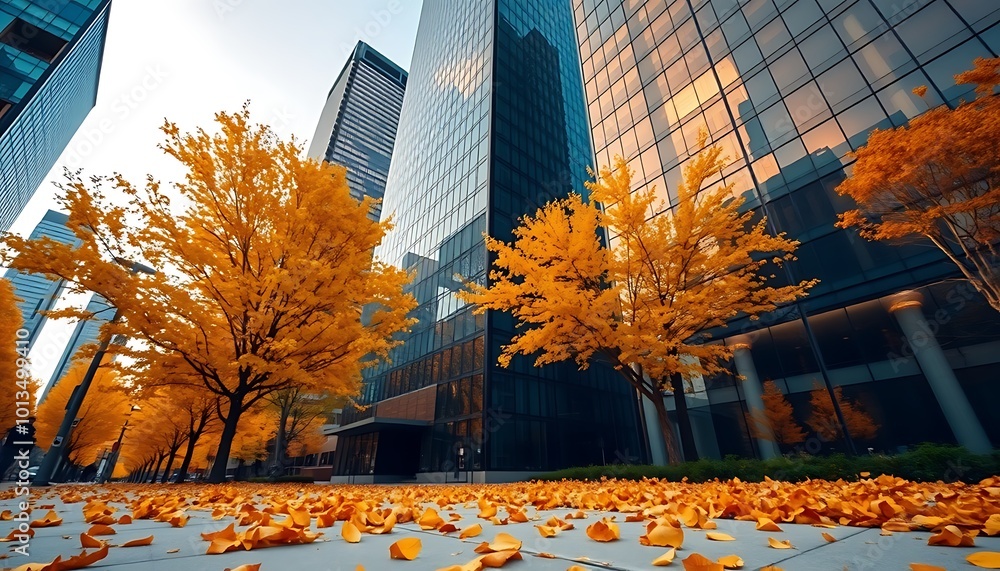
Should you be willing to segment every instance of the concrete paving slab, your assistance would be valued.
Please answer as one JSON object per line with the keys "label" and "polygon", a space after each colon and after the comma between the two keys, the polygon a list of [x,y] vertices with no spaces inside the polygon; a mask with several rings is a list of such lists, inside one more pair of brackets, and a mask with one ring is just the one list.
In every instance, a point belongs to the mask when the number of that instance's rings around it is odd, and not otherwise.
{"label": "concrete paving slab", "polygon": [[[637,570],[654,568],[650,563],[667,548],[640,546],[637,538],[646,532],[643,522],[624,522],[625,514],[588,512],[587,519],[572,520],[575,529],[544,539],[533,526],[555,516],[562,519],[573,510],[527,511],[532,522],[499,526],[476,517],[478,509],[455,506],[452,511],[428,503],[447,520],[451,511],[463,515],[455,524],[460,529],[479,522],[484,532],[476,538],[460,540],[457,532],[445,535],[433,530],[422,530],[414,523],[398,524],[391,535],[363,535],[360,544],[349,544],[341,538],[341,521],[332,528],[315,530],[324,533],[316,543],[233,552],[220,555],[205,555],[209,543],[202,540],[199,533],[221,530],[233,520],[229,517],[214,521],[208,511],[188,510],[189,522],[181,529],[162,522],[139,519],[128,525],[115,525],[118,534],[100,537],[118,546],[128,540],[154,535],[152,546],[110,549],[109,556],[90,569],[161,571],[180,569],[187,571],[219,570],[250,563],[262,563],[261,571],[354,571],[360,565],[369,570],[433,570],[470,561],[477,556],[473,549],[483,541],[491,542],[500,531],[521,539],[523,560],[508,562],[506,569],[562,571],[575,564],[587,569]],[[747,571],[776,564],[786,571],[822,571],[907,570],[911,562],[929,563],[956,570],[975,569],[964,560],[971,553],[984,550],[1000,551],[1000,538],[976,537],[977,548],[927,547],[928,532],[900,533],[881,537],[878,529],[843,527],[826,529],[781,523],[782,532],[757,532],[752,521],[715,520],[719,531],[735,537],[735,541],[720,542],[707,539],[705,530],[684,529],[685,541],[671,568],[682,569],[682,559],[696,552],[713,559],[733,553],[743,558]],[[63,525],[38,529],[30,544],[30,559],[13,553],[0,563],[6,569],[31,561],[47,563],[59,555],[66,557],[80,553],[79,535],[91,526],[83,521],[82,503],[64,504],[57,497],[37,503],[53,503]],[[584,529],[601,517],[615,516],[622,532],[620,541],[600,543],[588,539]],[[404,537],[420,537],[423,547],[415,561],[390,560],[389,545]],[[779,550],[768,547],[767,537],[790,541],[795,549]],[[13,528],[10,522],[0,522],[0,536],[5,536]],[[820,533],[830,533],[837,541],[829,544]],[[111,503],[122,513],[129,513],[123,504]],[[13,508],[9,502],[0,502],[0,510]],[[8,543],[0,548],[9,553],[14,544]],[[540,553],[553,554],[554,559],[536,557]],[[48,510],[36,509],[34,515],[39,518]]]}

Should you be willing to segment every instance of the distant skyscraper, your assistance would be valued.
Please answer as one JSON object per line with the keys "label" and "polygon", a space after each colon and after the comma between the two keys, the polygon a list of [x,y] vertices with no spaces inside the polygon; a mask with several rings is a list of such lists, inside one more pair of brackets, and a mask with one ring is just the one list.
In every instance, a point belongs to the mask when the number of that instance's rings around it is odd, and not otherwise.
{"label": "distant skyscraper", "polygon": [[[46,319],[39,313],[51,309],[62,291],[63,282],[50,280],[39,274],[28,274],[9,269],[5,276],[14,286],[16,296],[21,299],[19,304],[24,322],[23,326],[30,334],[27,338],[29,348],[33,345]],[[68,244],[78,244],[79,240],[67,226],[68,215],[53,211],[48,211],[40,222],[30,234],[30,239],[35,240],[45,237]]]}
{"label": "distant skyscraper", "polygon": [[0,0],[0,232],[8,230],[95,104],[108,22],[110,0],[62,0],[52,1]]}
{"label": "distant skyscraper", "polygon": [[[407,80],[407,72],[363,42],[359,42],[334,84],[330,92],[308,152],[310,158],[347,166],[347,179],[353,197],[359,200],[365,195],[378,199],[383,197]],[[381,206],[376,206],[369,215],[375,220],[379,219]]]}
{"label": "distant skyscraper", "polygon": [[78,322],[61,357],[38,402],[41,403],[54,386],[66,373],[78,357],[77,352],[85,345],[98,342],[101,327],[111,319],[115,309],[100,295],[94,294],[87,306],[86,310],[95,316],[96,319]]}
{"label": "distant skyscraper", "polygon": [[392,353],[392,362],[367,373],[361,401],[371,407],[344,410],[334,476],[387,481],[402,478],[445,482],[457,469],[463,479],[504,480],[555,468],[642,458],[637,427],[637,408],[632,392],[614,371],[598,364],[581,373],[572,362],[536,369],[530,359],[516,358],[508,370],[496,365],[498,353],[515,332],[512,315],[495,312],[477,316],[455,296],[465,278],[486,284],[489,259],[482,234],[508,241],[518,218],[554,198],[587,191],[583,184],[592,155],[570,2],[546,0],[424,0],[409,84],[400,121],[398,143],[386,190],[384,211],[395,216],[395,229],[376,252],[381,259],[415,272],[410,290],[420,304],[413,315],[419,320],[402,346]]}

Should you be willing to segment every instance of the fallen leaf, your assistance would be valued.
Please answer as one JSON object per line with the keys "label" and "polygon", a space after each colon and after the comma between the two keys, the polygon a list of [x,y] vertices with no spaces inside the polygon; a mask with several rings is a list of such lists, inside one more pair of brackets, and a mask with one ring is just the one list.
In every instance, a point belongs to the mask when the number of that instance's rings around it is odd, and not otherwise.
{"label": "fallen leaf", "polygon": [[965,558],[971,564],[977,567],[991,569],[1000,569],[1000,552],[992,552],[985,551],[974,553]]}
{"label": "fallen leaf", "polygon": [[671,564],[674,559],[676,555],[676,548],[672,548],[666,552],[652,561],[652,566],[666,566]]}
{"label": "fallen leaf", "polygon": [[117,521],[118,524],[124,525],[131,524],[132,522],[132,518],[131,516],[127,514],[123,514]]}
{"label": "fallen leaf", "polygon": [[102,524],[98,524],[90,527],[86,533],[91,536],[106,535],[112,535],[116,534],[116,530],[111,527],[107,525]]}
{"label": "fallen leaf", "polygon": [[606,517],[586,527],[586,535],[591,539],[600,542],[606,542],[618,540],[620,537],[620,531],[618,525]]}
{"label": "fallen leaf", "polygon": [[756,530],[761,531],[778,532],[782,532],[782,530],[772,519],[765,517],[757,519]]}
{"label": "fallen leaf", "polygon": [[51,527],[61,525],[63,520],[59,518],[55,511],[50,510],[42,519],[31,521],[29,525],[31,527]]}
{"label": "fallen leaf", "polygon": [[828,542],[832,543],[837,541],[837,539],[828,533],[824,532],[820,533],[824,539]]}
{"label": "fallen leaf", "polygon": [[519,550],[522,545],[521,541],[506,533],[497,533],[497,535],[492,543],[483,542],[473,550],[478,553],[488,553],[512,550]]}
{"label": "fallen leaf", "polygon": [[970,547],[975,545],[973,534],[962,530],[956,526],[952,525],[947,525],[940,532],[931,536],[928,540],[928,545],[936,545],[956,547]]}
{"label": "fallen leaf", "polygon": [[178,548],[174,548],[166,551],[167,554],[170,554],[177,553],[181,550]]}
{"label": "fallen leaf", "polygon": [[992,514],[987,520],[984,525],[984,531],[987,535],[992,536],[1000,535],[1000,514]]}
{"label": "fallen leaf", "polygon": [[260,562],[255,564],[245,564],[231,569],[226,567],[225,571],[259,571],[261,566]]}
{"label": "fallen leaf", "polygon": [[403,538],[390,545],[389,550],[391,559],[399,559],[412,560],[416,558],[421,551],[422,545],[419,538]]}
{"label": "fallen leaf", "polygon": [[706,538],[710,540],[717,541],[734,541],[735,538],[727,534],[719,532],[706,532]]}
{"label": "fallen leaf", "polygon": [[942,567],[928,564],[918,563],[910,563],[909,567],[911,571],[947,571],[947,569]]}
{"label": "fallen leaf", "polygon": [[344,523],[341,529],[341,534],[344,540],[350,543],[359,543],[361,539],[361,533],[358,529],[352,522],[349,521]]}
{"label": "fallen leaf", "polygon": [[768,541],[769,547],[777,549],[791,549],[792,546],[789,540],[780,540],[770,537],[769,536]]}
{"label": "fallen leaf", "polygon": [[81,533],[80,535],[81,547],[86,548],[100,548],[105,544],[101,541],[96,539],[90,535],[86,533]]}
{"label": "fallen leaf", "polygon": [[459,536],[460,539],[464,539],[477,536],[481,534],[482,530],[482,525],[477,523],[466,528],[462,530]]}
{"label": "fallen leaf", "polygon": [[724,569],[723,565],[708,558],[698,553],[693,553],[682,561],[685,571],[723,571]]}
{"label": "fallen leaf", "polygon": [[521,560],[523,555],[517,550],[502,550],[480,556],[477,560],[482,566],[492,568],[498,568],[503,566],[507,561],[514,560]]}
{"label": "fallen leaf", "polygon": [[724,568],[729,569],[741,569],[744,565],[744,560],[736,555],[730,555],[721,557],[718,561]]}
{"label": "fallen leaf", "polygon": [[639,544],[653,546],[680,548],[684,539],[684,533],[681,528],[667,523],[650,522],[647,528],[647,534],[639,538]]}
{"label": "fallen leaf", "polygon": [[541,537],[545,538],[554,537],[557,533],[556,529],[552,527],[543,525],[534,525],[538,530]]}
{"label": "fallen leaf", "polygon": [[124,543],[119,546],[125,548],[130,547],[143,546],[147,546],[153,543],[154,538],[153,534],[144,538],[140,538],[128,541]]}

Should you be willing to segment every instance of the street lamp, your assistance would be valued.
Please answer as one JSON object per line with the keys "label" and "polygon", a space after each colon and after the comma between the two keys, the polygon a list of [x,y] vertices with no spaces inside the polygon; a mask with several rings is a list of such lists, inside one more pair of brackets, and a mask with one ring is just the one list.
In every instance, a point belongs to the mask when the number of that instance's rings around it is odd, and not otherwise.
{"label": "street lamp", "polygon": [[126,419],[122,426],[119,436],[112,448],[110,456],[97,480],[101,484],[106,483],[112,476],[120,454],[120,450],[124,435],[128,427],[129,417],[133,411],[142,411],[138,405],[131,405],[129,413],[126,415]]}
{"label": "street lamp", "polygon": [[[109,346],[110,338],[105,338],[100,344],[82,380],[73,391],[66,408],[66,412],[61,425],[33,480],[32,485],[37,486],[46,486],[50,484],[61,463],[65,445],[69,441],[74,425],[74,420],[78,414],[88,390]],[[115,258],[116,262],[129,268],[130,273],[144,273],[152,275],[156,273],[154,269],[137,262],[130,262],[122,258]],[[120,320],[121,312],[117,307],[110,323],[115,324]]]}

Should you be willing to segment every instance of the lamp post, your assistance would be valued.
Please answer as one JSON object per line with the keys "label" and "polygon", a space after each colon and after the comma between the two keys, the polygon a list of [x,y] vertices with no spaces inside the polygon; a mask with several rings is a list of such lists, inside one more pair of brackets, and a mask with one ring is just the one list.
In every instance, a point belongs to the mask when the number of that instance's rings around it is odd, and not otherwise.
{"label": "lamp post", "polygon": [[107,482],[112,476],[120,454],[120,450],[124,435],[128,427],[129,417],[132,412],[142,410],[138,405],[131,405],[129,413],[126,415],[126,419],[122,426],[119,436],[116,441],[111,450],[111,454],[106,463],[102,472],[96,482],[102,484]]}
{"label": "lamp post", "polygon": [[[74,420],[79,412],[87,392],[110,344],[110,338],[105,338],[100,344],[80,384],[75,387],[67,404],[65,415],[59,429],[50,446],[31,484],[35,486],[48,486],[58,469],[74,426]],[[138,273],[155,274],[155,270],[143,264],[136,262],[130,262],[121,258],[115,258],[116,262],[129,268],[130,272],[134,274]],[[116,308],[110,323],[114,324],[118,322],[121,316],[120,309]]]}

